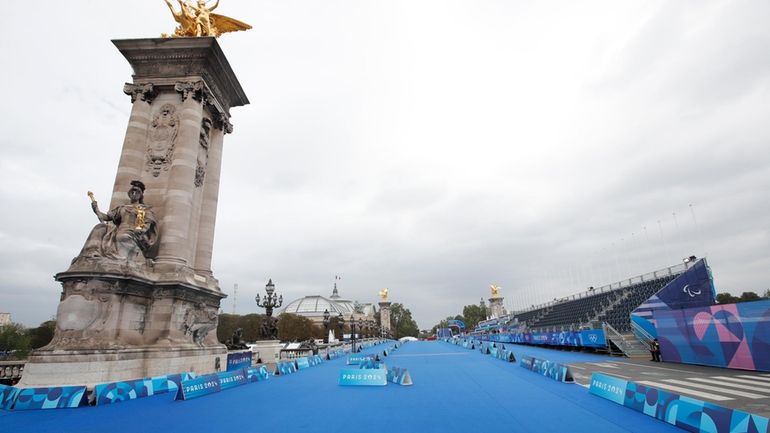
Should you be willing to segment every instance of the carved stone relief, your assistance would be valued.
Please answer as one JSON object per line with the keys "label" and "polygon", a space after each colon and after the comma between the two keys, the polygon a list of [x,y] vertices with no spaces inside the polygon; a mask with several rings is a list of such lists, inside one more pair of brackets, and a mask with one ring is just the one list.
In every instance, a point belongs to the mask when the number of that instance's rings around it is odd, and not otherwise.
{"label": "carved stone relief", "polygon": [[124,93],[131,96],[131,102],[133,103],[137,100],[143,101],[149,103],[158,95],[153,85],[149,83],[145,84],[134,84],[126,83],[123,88]]}
{"label": "carved stone relief", "polygon": [[185,312],[184,319],[182,325],[182,330],[184,334],[190,336],[192,341],[202,347],[206,337],[212,330],[216,329],[218,322],[217,308],[208,307],[201,302],[195,306],[190,306]]}
{"label": "carved stone relief", "polygon": [[202,122],[199,139],[199,145],[197,161],[194,183],[196,187],[202,186],[204,181],[208,160],[208,156],[210,145],[212,121],[205,117]]}
{"label": "carved stone relief", "polygon": [[150,126],[146,156],[147,166],[147,171],[150,171],[154,177],[158,177],[161,171],[168,171],[173,156],[174,148],[179,127],[179,119],[176,113],[176,107],[171,104],[164,104],[159,111],[154,117]]}

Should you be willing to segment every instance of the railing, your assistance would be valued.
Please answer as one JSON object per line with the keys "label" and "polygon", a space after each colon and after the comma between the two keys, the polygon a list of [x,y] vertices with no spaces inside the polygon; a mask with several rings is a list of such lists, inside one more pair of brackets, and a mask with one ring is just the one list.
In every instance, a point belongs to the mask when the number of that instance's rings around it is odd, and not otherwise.
{"label": "railing", "polygon": [[645,330],[638,324],[632,320],[631,323],[634,335],[643,343],[648,346],[649,346],[654,339],[654,337]]}
{"label": "railing", "polygon": [[643,282],[650,281],[669,276],[681,274],[691,266],[693,262],[679,264],[655,271],[636,276],[596,288],[591,289],[569,296],[532,306],[515,312],[514,316],[520,314],[536,310],[545,308],[562,303],[592,296],[607,292],[629,287]]}
{"label": "railing", "polygon": [[0,361],[0,381],[14,381],[20,379],[23,373],[24,369],[26,363],[21,361]]}

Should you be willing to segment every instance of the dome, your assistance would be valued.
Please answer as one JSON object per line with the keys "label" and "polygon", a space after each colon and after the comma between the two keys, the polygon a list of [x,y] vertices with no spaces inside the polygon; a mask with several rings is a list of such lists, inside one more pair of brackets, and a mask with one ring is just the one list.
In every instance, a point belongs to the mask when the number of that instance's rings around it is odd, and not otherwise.
{"label": "dome", "polygon": [[348,313],[347,309],[333,301],[332,301],[322,296],[315,295],[317,296],[308,296],[292,301],[280,311],[284,313],[288,313],[311,316],[322,315],[325,310],[328,310],[331,315],[335,315],[342,313],[343,315]]}

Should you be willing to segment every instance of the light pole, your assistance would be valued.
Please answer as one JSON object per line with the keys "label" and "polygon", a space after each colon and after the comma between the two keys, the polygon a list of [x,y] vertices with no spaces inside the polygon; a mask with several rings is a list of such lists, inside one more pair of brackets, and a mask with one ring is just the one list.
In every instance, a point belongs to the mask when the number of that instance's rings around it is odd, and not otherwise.
{"label": "light pole", "polygon": [[329,333],[330,315],[330,314],[327,308],[324,312],[323,315],[323,323],[325,331],[324,342],[328,345],[330,342],[328,338]]}
{"label": "light pole", "polygon": [[255,299],[258,306],[265,309],[265,313],[266,317],[261,330],[263,339],[271,339],[273,340],[277,338],[277,327],[275,323],[276,319],[272,317],[273,309],[281,306],[283,298],[275,293],[275,286],[270,278],[265,288],[267,295],[262,299],[258,293]]}
{"label": "light pole", "polygon": [[351,353],[356,353],[355,348],[356,350],[356,324],[353,316],[352,314],[350,318],[351,336]]}
{"label": "light pole", "polygon": [[344,343],[344,333],[343,335],[344,329],[344,324],[345,322],[343,314],[340,312],[337,317],[338,320],[337,325],[339,329],[339,335],[338,340]]}

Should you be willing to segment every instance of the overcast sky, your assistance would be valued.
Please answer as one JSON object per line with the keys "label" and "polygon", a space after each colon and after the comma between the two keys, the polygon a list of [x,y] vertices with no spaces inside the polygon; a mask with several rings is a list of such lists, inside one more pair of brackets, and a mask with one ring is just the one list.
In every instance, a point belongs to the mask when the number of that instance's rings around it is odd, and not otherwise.
{"label": "overcast sky", "polygon": [[[507,308],[517,309],[679,263],[685,255],[708,256],[718,292],[763,291],[770,288],[770,1],[691,1],[335,0],[222,0],[217,12],[250,23],[254,30],[224,35],[219,41],[252,104],[230,110],[235,131],[226,137],[212,270],[228,296],[221,308],[233,312],[233,284],[238,284],[236,313],[262,312],[253,301],[270,277],[286,301],[305,295],[329,294],[337,274],[342,296],[375,303],[378,290],[388,286],[392,301],[405,303],[422,329],[489,296],[489,284],[499,284]],[[35,325],[55,315],[61,289],[51,276],[66,269],[96,221],[85,193],[90,189],[105,203],[110,196],[131,106],[122,89],[133,71],[109,40],[154,37],[175,27],[163,0],[122,2],[75,0],[68,2],[8,2],[0,32],[0,48],[3,52],[0,157],[0,309],[26,325]]]}

